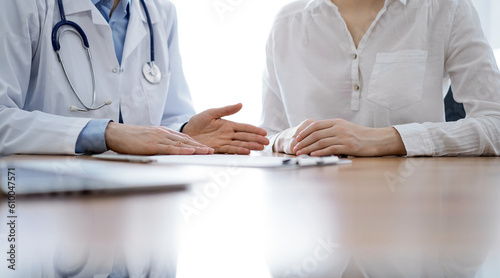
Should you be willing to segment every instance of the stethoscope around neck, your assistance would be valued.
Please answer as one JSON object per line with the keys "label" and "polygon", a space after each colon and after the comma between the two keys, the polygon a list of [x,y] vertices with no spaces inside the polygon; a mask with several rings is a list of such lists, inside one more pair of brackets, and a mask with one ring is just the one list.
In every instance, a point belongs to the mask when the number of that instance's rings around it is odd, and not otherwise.
{"label": "stethoscope around neck", "polygon": [[[97,110],[112,103],[111,99],[106,100],[105,102],[99,105],[96,105],[96,99],[97,97],[95,73],[89,43],[86,35],[82,28],[75,22],[67,20],[66,18],[62,0],[58,0],[59,11],[61,19],[53,28],[52,33],[52,46],[62,67],[65,76],[72,90],[80,103],[82,104],[83,108],[78,107],[75,105],[70,105],[70,110],[73,112],[79,111],[86,112],[93,110]],[[86,50],[91,72],[93,93],[92,94],[92,102],[90,106],[86,105],[76,90],[69,76],[60,53],[60,37],[66,32],[72,32],[80,37],[83,47]],[[146,80],[153,84],[158,84],[161,80],[161,71],[155,63],[154,50],[154,34],[150,16],[144,0],[140,0],[146,16],[149,29],[150,39],[150,61],[145,63],[142,68],[143,75]],[[59,29],[63,26],[67,26],[72,27],[59,32]]]}

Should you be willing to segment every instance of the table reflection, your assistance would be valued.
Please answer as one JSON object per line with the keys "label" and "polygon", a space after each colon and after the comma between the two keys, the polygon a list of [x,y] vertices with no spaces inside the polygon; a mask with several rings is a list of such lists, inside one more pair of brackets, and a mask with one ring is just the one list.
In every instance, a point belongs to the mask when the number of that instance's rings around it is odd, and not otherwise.
{"label": "table reflection", "polygon": [[[224,174],[225,168],[205,167],[213,180],[192,185],[184,190],[172,191],[138,192],[122,194],[75,194],[21,197],[18,201],[18,269],[13,273],[2,264],[0,277],[150,277],[207,278],[329,277],[500,277],[500,186],[500,159],[452,158],[355,158],[352,165],[295,169],[239,169],[231,175]],[[0,230],[3,250],[7,251],[4,230]],[[195,208],[186,214],[186,207]],[[6,207],[4,198],[0,207]]]}
{"label": "table reflection", "polygon": [[83,195],[41,196],[21,197],[18,201],[18,262],[16,271],[6,271],[6,267],[0,271],[0,277],[175,277],[176,273],[178,246],[178,214],[171,211],[178,211],[178,200],[183,191],[170,191],[113,195]]}
{"label": "table reflection", "polygon": [[293,172],[294,183],[267,188],[269,201],[274,201],[274,205],[269,210],[270,241],[268,257],[269,266],[273,277],[499,277],[500,273],[498,250],[498,233],[500,193],[497,183],[498,178],[497,163],[477,168],[471,167],[474,163],[454,160],[445,169],[435,170],[440,161],[433,159],[414,159],[377,160],[381,165],[374,167],[363,167],[370,159],[355,162],[352,167],[339,167],[334,170],[319,174],[318,170]]}

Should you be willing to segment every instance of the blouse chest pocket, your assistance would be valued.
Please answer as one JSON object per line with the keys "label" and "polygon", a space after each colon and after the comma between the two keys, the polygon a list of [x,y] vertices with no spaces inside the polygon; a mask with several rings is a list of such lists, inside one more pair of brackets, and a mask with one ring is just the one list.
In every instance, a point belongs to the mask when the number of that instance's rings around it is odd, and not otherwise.
{"label": "blouse chest pocket", "polygon": [[391,110],[397,110],[415,103],[421,100],[422,96],[422,91],[427,61],[427,51],[419,50],[409,50],[392,53],[379,53],[376,58],[370,81],[367,99]]}

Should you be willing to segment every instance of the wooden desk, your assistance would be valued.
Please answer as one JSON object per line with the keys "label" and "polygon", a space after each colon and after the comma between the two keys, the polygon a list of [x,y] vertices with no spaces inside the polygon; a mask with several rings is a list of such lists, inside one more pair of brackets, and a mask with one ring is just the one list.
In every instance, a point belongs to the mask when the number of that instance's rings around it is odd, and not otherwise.
{"label": "wooden desk", "polygon": [[[8,270],[4,259],[0,265],[0,277],[40,277],[42,273],[47,277],[104,277],[111,272],[127,273],[132,277],[229,277],[401,277],[475,277],[477,272],[486,277],[500,277],[500,232],[500,158],[352,158],[352,165],[288,169],[230,169],[223,167],[186,166],[181,168],[207,171],[210,181],[194,184],[186,190],[146,192],[123,194],[99,194],[21,197],[18,201],[18,230],[17,271]],[[0,202],[2,254],[7,252],[5,228],[7,204],[5,198]],[[159,171],[175,166],[159,166]],[[85,159],[60,157],[60,159]],[[10,157],[3,160],[20,159]]]}

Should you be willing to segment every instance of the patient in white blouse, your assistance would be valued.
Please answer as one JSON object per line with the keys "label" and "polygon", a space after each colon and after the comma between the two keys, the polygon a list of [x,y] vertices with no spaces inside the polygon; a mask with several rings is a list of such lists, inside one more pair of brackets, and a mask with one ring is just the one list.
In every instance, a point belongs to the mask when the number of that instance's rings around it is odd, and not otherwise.
{"label": "patient in white blouse", "polygon": [[[308,154],[312,156],[335,155],[371,156],[398,155],[417,156],[500,155],[500,74],[492,50],[483,33],[478,16],[470,0],[298,0],[284,7],[276,17],[267,45],[267,64],[263,79],[263,106],[262,125],[272,137],[270,147],[273,151],[299,155]],[[455,122],[445,122],[443,96],[451,84],[456,102],[465,104],[466,118]]]}

